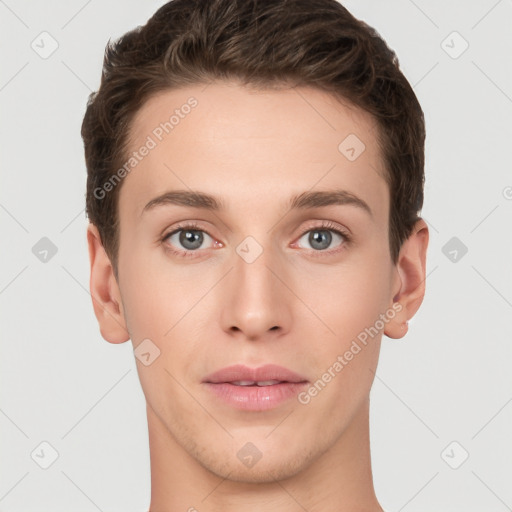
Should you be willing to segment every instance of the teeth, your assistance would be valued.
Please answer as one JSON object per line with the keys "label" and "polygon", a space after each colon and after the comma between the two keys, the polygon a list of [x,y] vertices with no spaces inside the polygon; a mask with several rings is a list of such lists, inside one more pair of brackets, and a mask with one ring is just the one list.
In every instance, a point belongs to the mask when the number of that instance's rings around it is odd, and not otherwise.
{"label": "teeth", "polygon": [[270,380],[266,381],[258,381],[257,384],[259,386],[267,386],[277,384],[282,381],[274,380]]}
{"label": "teeth", "polygon": [[258,382],[252,381],[236,381],[232,382],[233,385],[242,386],[251,386],[256,384],[258,386],[265,386],[274,385],[279,383],[282,381],[276,380],[269,380],[265,381],[256,381]]}

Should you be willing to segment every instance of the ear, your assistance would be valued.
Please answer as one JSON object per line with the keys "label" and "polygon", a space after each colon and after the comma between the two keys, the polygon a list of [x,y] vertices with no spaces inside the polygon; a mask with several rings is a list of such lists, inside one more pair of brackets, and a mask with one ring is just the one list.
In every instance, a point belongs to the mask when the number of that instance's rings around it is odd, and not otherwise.
{"label": "ear", "polygon": [[402,246],[396,266],[396,271],[392,302],[389,306],[397,312],[394,318],[387,323],[384,334],[391,338],[402,338],[408,331],[408,322],[418,310],[423,300],[425,292],[426,266],[426,256],[429,238],[428,226],[423,219],[419,219],[416,223],[411,234]]}
{"label": "ear", "polygon": [[111,343],[119,343],[126,342],[130,337],[126,324],[122,305],[120,291],[110,260],[105,251],[97,228],[94,224],[89,223],[87,234],[90,264],[90,289],[95,315],[98,321],[102,338]]}

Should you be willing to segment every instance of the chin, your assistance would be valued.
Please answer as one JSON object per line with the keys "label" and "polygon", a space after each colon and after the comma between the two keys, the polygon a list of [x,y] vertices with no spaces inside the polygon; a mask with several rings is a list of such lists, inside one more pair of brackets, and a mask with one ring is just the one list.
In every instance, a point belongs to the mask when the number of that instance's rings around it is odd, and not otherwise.
{"label": "chin", "polygon": [[215,472],[218,476],[237,483],[256,484],[273,484],[277,481],[281,481],[292,477],[300,472],[300,468],[293,468],[288,465],[282,463],[276,464],[269,464],[258,467],[256,466],[252,468],[240,468],[240,466],[233,467],[225,473],[226,467],[222,468],[222,473]]}
{"label": "chin", "polygon": [[[293,477],[308,467],[315,457],[313,452],[307,453],[295,452],[291,453],[289,446],[283,445],[281,451],[274,450],[266,456],[263,452],[260,459],[250,467],[245,466],[240,460],[237,455],[233,456],[229,455],[222,457],[218,454],[209,454],[208,460],[201,460],[201,456],[197,458],[198,462],[209,471],[221,478],[234,482],[252,484],[274,484],[276,480],[281,481]],[[227,456],[231,459],[227,462]]]}

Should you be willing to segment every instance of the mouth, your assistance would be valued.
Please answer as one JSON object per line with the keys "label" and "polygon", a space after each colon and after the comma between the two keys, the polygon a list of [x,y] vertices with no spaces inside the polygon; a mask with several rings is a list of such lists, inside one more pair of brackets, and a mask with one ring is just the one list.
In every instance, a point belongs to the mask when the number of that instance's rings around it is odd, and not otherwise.
{"label": "mouth", "polygon": [[307,379],[299,374],[279,365],[269,364],[256,368],[251,368],[241,364],[226,367],[211,374],[204,379],[203,382],[216,384],[219,383],[229,383],[240,386],[269,386],[278,384],[283,382],[294,383],[307,382]]}
{"label": "mouth", "polygon": [[227,382],[230,384],[238,386],[259,386],[257,387],[269,386],[282,383],[283,382],[288,382],[286,381],[275,380],[257,381],[259,382],[251,381],[244,381],[240,380],[240,381]]}
{"label": "mouth", "polygon": [[236,409],[248,411],[261,411],[275,408],[285,403],[295,396],[308,384],[308,380],[300,375],[283,367],[275,365],[267,365],[253,369],[243,365],[235,365],[220,370],[206,377],[203,382],[208,390],[224,404]]}

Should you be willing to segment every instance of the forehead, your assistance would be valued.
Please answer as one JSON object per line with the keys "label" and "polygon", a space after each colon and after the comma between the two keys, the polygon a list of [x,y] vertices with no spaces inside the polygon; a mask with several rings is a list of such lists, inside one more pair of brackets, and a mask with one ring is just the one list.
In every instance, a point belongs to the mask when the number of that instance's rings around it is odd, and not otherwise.
{"label": "forehead", "polygon": [[265,210],[307,190],[344,189],[360,197],[377,211],[377,215],[386,217],[389,201],[383,163],[377,140],[377,123],[369,114],[347,103],[342,103],[328,93],[312,88],[298,88],[278,90],[258,90],[233,83],[215,83],[165,91],[150,98],[137,113],[132,122],[129,142],[130,154],[137,152],[137,161],[126,177],[120,195],[120,209],[134,215],[141,213],[148,201],[170,190],[183,189],[199,190],[223,198],[231,206],[246,209],[257,205]]}

